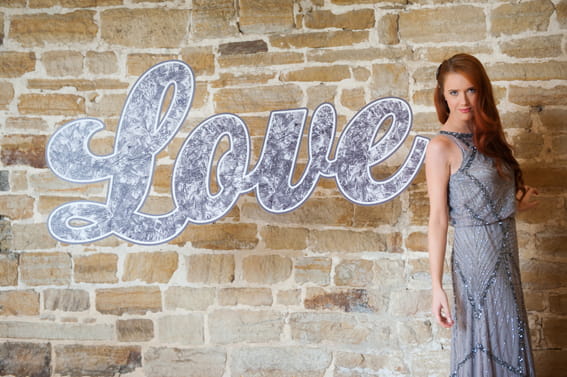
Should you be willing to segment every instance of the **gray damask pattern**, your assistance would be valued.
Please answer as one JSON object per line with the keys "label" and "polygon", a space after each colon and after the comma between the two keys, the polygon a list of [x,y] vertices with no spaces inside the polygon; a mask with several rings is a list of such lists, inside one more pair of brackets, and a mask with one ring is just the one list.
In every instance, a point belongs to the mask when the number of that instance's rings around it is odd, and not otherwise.
{"label": "gray damask pattern", "polygon": [[[116,135],[113,153],[104,157],[95,155],[87,148],[90,138],[105,127],[103,123],[94,118],[83,118],[65,124],[51,138],[47,147],[47,164],[58,177],[72,182],[87,183],[109,180],[109,189],[106,202],[78,201],[64,204],[53,211],[48,219],[48,228],[54,238],[67,243],[87,243],[113,235],[138,244],[159,244],[173,239],[190,223],[201,224],[214,222],[227,214],[242,194],[254,191],[260,204],[267,212],[280,213],[291,211],[302,205],[312,193],[320,177],[335,178],[340,190],[349,200],[362,205],[376,205],[392,199],[406,188],[416,175],[423,161],[428,140],[417,135],[405,161],[395,174],[383,181],[372,178],[370,168],[391,156],[409,135],[412,121],[411,109],[405,100],[397,98],[383,98],[370,103],[356,115],[341,134],[334,160],[331,153],[336,131],[336,113],[332,104],[322,104],[314,111],[308,134],[308,162],[299,180],[293,184],[293,177],[307,117],[307,108],[273,111],[268,122],[265,140],[258,162],[250,169],[251,144],[248,130],[243,120],[233,114],[216,114],[197,126],[186,139],[175,162],[172,180],[173,211],[160,215],[151,215],[140,211],[149,193],[157,154],[165,148],[180,128],[189,111],[195,88],[193,73],[188,65],[180,61],[166,61],[151,68],[138,79],[127,98]],[[223,139],[228,141],[228,148],[218,160],[214,160],[215,153]],[[164,114],[160,116],[166,93],[173,87],[173,97]],[[216,163],[217,192],[212,193],[209,181]],[[392,123],[379,140],[374,140],[388,118],[392,118]]]}

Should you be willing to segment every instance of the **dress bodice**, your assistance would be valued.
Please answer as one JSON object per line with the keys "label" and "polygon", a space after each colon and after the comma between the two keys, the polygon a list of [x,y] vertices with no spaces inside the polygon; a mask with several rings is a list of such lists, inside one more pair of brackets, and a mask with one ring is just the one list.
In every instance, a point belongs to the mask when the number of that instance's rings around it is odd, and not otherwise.
{"label": "dress bodice", "polygon": [[463,226],[486,225],[501,221],[514,215],[516,207],[515,190],[515,184],[511,170],[503,166],[503,176],[498,173],[492,159],[478,152],[472,141],[472,134],[441,131],[441,134],[448,136],[456,143],[462,152],[462,162],[460,168],[450,176],[448,195],[449,212],[451,225],[458,227]]}

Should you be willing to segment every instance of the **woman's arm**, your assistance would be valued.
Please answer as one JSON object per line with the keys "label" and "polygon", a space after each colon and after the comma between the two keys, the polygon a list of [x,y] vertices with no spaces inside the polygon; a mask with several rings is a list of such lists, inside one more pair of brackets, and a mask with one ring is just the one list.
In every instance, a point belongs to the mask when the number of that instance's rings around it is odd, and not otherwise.
{"label": "woman's arm", "polygon": [[451,327],[453,323],[447,297],[442,285],[448,226],[448,184],[451,171],[451,146],[445,138],[436,137],[429,143],[426,156],[426,176],[430,208],[428,231],[428,246],[430,266],[432,281],[432,311],[440,325],[444,327]]}

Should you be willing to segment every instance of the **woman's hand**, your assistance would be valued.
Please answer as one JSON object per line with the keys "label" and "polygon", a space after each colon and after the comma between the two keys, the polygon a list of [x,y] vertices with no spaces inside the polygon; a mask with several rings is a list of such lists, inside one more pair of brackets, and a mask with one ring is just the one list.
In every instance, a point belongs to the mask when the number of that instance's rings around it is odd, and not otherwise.
{"label": "woman's hand", "polygon": [[450,328],[454,323],[451,314],[446,293],[442,288],[438,288],[433,290],[432,306],[432,311],[436,318],[438,323],[442,326],[446,328]]}
{"label": "woman's hand", "polygon": [[522,197],[522,192],[519,190],[516,196],[518,203],[517,207],[518,211],[523,211],[534,207],[540,202],[532,200],[532,196],[536,196],[540,193],[534,188],[526,185],[524,186],[526,190]]}

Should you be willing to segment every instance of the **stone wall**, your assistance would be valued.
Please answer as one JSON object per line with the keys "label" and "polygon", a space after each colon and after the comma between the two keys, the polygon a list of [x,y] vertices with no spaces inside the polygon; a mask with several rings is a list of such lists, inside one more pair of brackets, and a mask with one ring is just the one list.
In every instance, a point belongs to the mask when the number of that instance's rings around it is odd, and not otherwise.
{"label": "stone wall", "polygon": [[[332,181],[323,179],[312,196],[299,210],[275,216],[262,210],[253,195],[243,195],[229,215],[213,225],[189,226],[182,235],[161,246],[137,246],[113,237],[88,245],[62,245],[49,236],[45,221],[57,205],[78,199],[105,200],[107,184],[74,185],[56,178],[46,166],[44,151],[47,140],[62,123],[85,116],[103,119],[107,127],[90,142],[94,153],[110,154],[123,101],[137,77],[156,62],[179,58],[192,65],[197,81],[196,98],[183,130],[159,157],[151,194],[143,210],[158,214],[172,209],[170,179],[174,160],[188,132],[205,118],[224,111],[241,115],[251,131],[255,155],[259,154],[270,110],[306,107],[312,112],[319,103],[332,102],[337,109],[339,131],[367,102],[388,95],[408,99],[415,114],[413,134],[431,136],[439,127],[431,100],[435,69],[442,59],[460,51],[476,54],[485,64],[493,81],[508,138],[524,168],[526,181],[540,190],[540,207],[519,216],[522,273],[539,376],[557,376],[567,368],[567,256],[567,125],[567,1],[326,0],[0,0],[0,374],[19,376],[205,376],[209,377],[282,376],[447,376],[450,335],[433,322],[430,313],[430,284],[426,246],[427,199],[423,171],[404,194],[383,205],[365,208],[346,201]],[[375,172],[383,177],[394,171],[406,155],[409,144]],[[300,154],[305,164],[306,146]]]}

